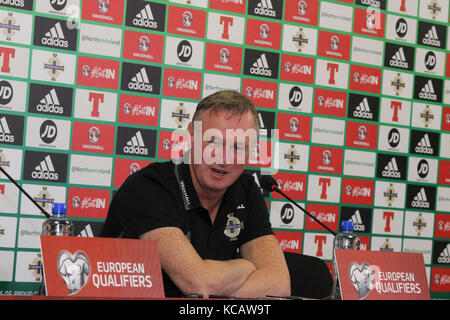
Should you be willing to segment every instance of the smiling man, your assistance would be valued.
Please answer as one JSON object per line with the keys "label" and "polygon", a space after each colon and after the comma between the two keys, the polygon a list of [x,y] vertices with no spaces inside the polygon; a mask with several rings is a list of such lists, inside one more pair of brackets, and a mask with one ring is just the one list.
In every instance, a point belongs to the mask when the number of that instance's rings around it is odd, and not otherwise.
{"label": "smiling man", "polygon": [[186,153],[181,161],[154,163],[129,177],[123,184],[112,200],[101,236],[136,238],[157,240],[161,259],[166,297],[174,297],[189,294],[199,294],[205,297],[212,295],[224,295],[240,297],[261,297],[267,295],[285,296],[290,294],[290,279],[284,256],[272,231],[265,201],[253,178],[243,173],[249,158],[249,153],[256,139],[258,127],[257,112],[252,103],[242,94],[228,90],[218,92],[207,97],[200,102],[188,128],[191,144],[190,152]]}

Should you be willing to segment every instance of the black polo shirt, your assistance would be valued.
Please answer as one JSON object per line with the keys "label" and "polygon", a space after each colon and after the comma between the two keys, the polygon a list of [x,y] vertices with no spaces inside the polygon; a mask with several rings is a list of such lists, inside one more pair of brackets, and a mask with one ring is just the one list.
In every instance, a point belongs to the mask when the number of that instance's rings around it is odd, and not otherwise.
{"label": "black polo shirt", "polygon": [[[188,164],[175,165],[172,161],[161,163],[153,163],[132,175],[125,181],[115,195],[110,205],[107,218],[101,233],[101,237],[114,237],[137,238],[141,235],[151,230],[162,227],[176,227],[182,230],[202,259],[227,260],[239,257],[238,248],[245,243],[256,238],[269,234],[273,234],[269,220],[266,204],[259,188],[252,177],[246,174],[241,175],[231,187],[226,191],[213,225],[207,210],[202,207],[192,182]],[[165,293],[167,297],[176,297],[182,294],[169,278],[163,271]]]}

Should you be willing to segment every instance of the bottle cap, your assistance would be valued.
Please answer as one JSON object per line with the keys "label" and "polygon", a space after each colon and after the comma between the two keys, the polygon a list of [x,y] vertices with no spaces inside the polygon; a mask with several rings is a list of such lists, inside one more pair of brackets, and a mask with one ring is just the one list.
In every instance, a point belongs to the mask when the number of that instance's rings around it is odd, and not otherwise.
{"label": "bottle cap", "polygon": [[52,213],[54,214],[61,215],[66,214],[66,204],[64,203],[53,203],[52,208]]}
{"label": "bottle cap", "polygon": [[354,227],[353,221],[344,220],[343,222],[342,220],[342,230],[348,230],[346,231],[350,230],[353,231]]}

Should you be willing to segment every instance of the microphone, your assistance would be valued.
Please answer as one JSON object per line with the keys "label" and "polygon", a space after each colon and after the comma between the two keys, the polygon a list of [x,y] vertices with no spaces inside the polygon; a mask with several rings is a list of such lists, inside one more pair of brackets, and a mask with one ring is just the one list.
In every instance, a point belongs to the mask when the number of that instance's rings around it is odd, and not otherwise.
{"label": "microphone", "polygon": [[2,166],[0,166],[0,170],[16,187],[26,196],[31,200],[36,207],[48,218],[49,218],[52,216],[44,210],[26,191],[4,170]]}
{"label": "microphone", "polygon": [[297,207],[319,224],[328,231],[336,237],[336,233],[320,221],[314,216],[297,204],[297,203],[284,193],[278,188],[278,184],[274,178],[270,175],[262,175],[261,179],[260,180],[260,184],[263,188],[269,192],[271,192],[275,191],[279,193]]}

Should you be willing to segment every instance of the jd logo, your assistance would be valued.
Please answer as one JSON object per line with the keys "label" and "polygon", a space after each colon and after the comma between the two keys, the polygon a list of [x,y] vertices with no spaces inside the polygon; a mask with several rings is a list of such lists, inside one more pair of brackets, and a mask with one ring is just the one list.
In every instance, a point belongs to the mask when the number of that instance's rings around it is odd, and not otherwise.
{"label": "jd logo", "polygon": [[389,145],[393,148],[397,147],[400,141],[400,135],[399,131],[395,128],[394,128],[392,129],[391,129],[388,135],[388,141]]}
{"label": "jd logo", "polygon": [[192,47],[189,41],[185,40],[184,40],[180,42],[177,48],[177,53],[179,58],[182,62],[186,62],[190,60],[192,56]]}
{"label": "jd logo", "polygon": [[292,222],[294,215],[294,209],[292,205],[288,203],[284,205],[283,206],[280,213],[281,215],[281,219],[284,224],[289,224]]}
{"label": "jd logo", "polygon": [[11,85],[8,81],[2,80],[4,81],[0,81],[0,104],[2,105],[6,105],[11,102],[13,95],[13,89]]}
{"label": "jd logo", "polygon": [[303,96],[302,91],[299,87],[295,86],[290,90],[289,96],[289,100],[291,104],[293,107],[297,107],[301,104]]}
{"label": "jd logo", "polygon": [[425,65],[427,69],[431,71],[432,70],[435,68],[436,64],[436,56],[433,51],[430,51],[426,54],[425,59]]}
{"label": "jd logo", "polygon": [[40,136],[43,142],[44,142],[48,144],[52,143],[56,138],[57,134],[57,128],[55,123],[51,120],[47,120],[42,123],[42,124],[40,128]]}
{"label": "jd logo", "polygon": [[51,0],[50,3],[54,10],[60,11],[65,8],[66,4],[67,4],[67,0]]}
{"label": "jd logo", "polygon": [[429,170],[429,166],[428,162],[424,159],[423,159],[421,160],[420,160],[417,166],[417,172],[421,179],[425,178],[428,174]]}
{"label": "jd logo", "polygon": [[397,22],[395,27],[397,35],[401,38],[404,38],[406,35],[408,31],[408,25],[405,19],[401,18],[397,21]]}

